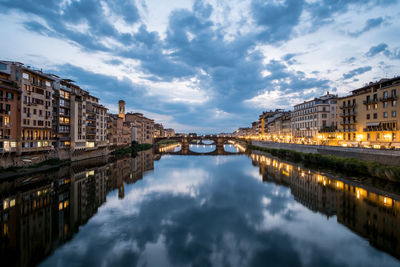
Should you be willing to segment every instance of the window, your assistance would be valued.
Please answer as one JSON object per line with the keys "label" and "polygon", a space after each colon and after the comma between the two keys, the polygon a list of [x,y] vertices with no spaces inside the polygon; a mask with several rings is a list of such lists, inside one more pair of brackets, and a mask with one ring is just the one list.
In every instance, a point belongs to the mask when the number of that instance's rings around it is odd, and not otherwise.
{"label": "window", "polygon": [[388,106],[388,102],[383,102],[383,108],[387,108]]}
{"label": "window", "polygon": [[11,100],[12,98],[13,100],[13,93],[7,92],[6,95],[7,99]]}
{"label": "window", "polygon": [[377,119],[378,118],[377,113],[374,113],[373,116],[374,119]]}
{"label": "window", "polygon": [[396,133],[393,132],[392,135],[392,141],[395,141],[396,139]]}
{"label": "window", "polygon": [[22,77],[25,79],[28,79],[29,81],[29,74],[27,73],[23,73]]}
{"label": "window", "polygon": [[391,96],[394,97],[396,97],[396,89],[393,89],[391,92]]}
{"label": "window", "polygon": [[378,104],[375,103],[373,106],[373,108],[375,111],[378,107]]}
{"label": "window", "polygon": [[367,111],[371,109],[371,106],[370,105],[366,105],[366,109]]}
{"label": "window", "polygon": [[376,140],[379,140],[380,138],[380,133],[377,133],[376,138]]}
{"label": "window", "polygon": [[367,120],[371,119],[370,118],[370,114],[367,114],[366,117]]}
{"label": "window", "polygon": [[7,65],[3,63],[0,63],[0,70],[7,70]]}
{"label": "window", "polygon": [[385,91],[383,93],[383,98],[386,99],[388,98],[388,93],[389,92]]}
{"label": "window", "polygon": [[397,102],[398,101],[394,100],[392,102],[392,107],[396,107]]}
{"label": "window", "polygon": [[370,138],[370,133],[367,133],[367,139],[369,142]]}
{"label": "window", "polygon": [[388,112],[384,112],[383,114],[383,118],[387,118],[388,116]]}
{"label": "window", "polygon": [[396,111],[392,111],[392,117],[396,117],[397,114]]}

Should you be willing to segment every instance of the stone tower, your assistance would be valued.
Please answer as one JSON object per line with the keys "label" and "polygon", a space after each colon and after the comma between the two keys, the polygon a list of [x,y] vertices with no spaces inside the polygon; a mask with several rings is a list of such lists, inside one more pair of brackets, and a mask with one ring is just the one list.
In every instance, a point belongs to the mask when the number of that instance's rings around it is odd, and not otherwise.
{"label": "stone tower", "polygon": [[118,117],[122,118],[124,122],[125,120],[125,101],[121,100],[119,100],[118,105],[119,103],[119,108]]}

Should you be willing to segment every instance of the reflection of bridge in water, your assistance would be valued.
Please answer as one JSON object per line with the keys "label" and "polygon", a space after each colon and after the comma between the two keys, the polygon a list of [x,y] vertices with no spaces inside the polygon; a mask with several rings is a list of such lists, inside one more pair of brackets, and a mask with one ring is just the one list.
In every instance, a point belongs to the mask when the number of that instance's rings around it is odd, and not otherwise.
{"label": "reflection of bridge in water", "polygon": [[[238,144],[235,144],[239,147],[239,152],[230,152],[225,150],[224,145],[227,144],[231,144],[235,143],[234,138],[230,137],[211,135],[204,135],[202,136],[197,136],[175,137],[167,139],[168,138],[156,138],[155,141],[156,143],[163,140],[174,140],[179,142],[181,147],[181,151],[171,151],[168,149],[160,152],[164,154],[179,155],[236,155],[245,153],[246,148]],[[198,152],[190,150],[190,145],[194,145],[192,144],[211,145],[215,146],[215,150],[208,152]],[[178,144],[172,145],[172,147],[180,146]],[[212,143],[207,143],[204,141],[212,141]]]}

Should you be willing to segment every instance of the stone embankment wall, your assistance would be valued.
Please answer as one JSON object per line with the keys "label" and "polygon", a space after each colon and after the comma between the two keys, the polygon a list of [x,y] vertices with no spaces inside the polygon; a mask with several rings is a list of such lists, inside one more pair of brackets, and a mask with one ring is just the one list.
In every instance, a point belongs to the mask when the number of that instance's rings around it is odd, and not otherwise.
{"label": "stone embankment wall", "polygon": [[24,167],[39,163],[48,159],[57,158],[63,160],[78,161],[93,158],[105,156],[112,152],[112,150],[109,150],[108,147],[97,148],[99,149],[87,150],[82,150],[70,151],[66,149],[60,149],[46,152],[31,154],[16,155],[14,154],[3,154],[0,158],[0,167],[5,168],[13,166],[20,167]]}
{"label": "stone embankment wall", "polygon": [[283,149],[306,153],[316,153],[328,155],[360,159],[361,160],[378,162],[384,164],[396,166],[400,166],[400,150],[383,150],[363,148],[338,147],[330,146],[305,145],[297,144],[278,143],[272,142],[256,141],[252,141],[252,145],[263,147],[275,149]]}

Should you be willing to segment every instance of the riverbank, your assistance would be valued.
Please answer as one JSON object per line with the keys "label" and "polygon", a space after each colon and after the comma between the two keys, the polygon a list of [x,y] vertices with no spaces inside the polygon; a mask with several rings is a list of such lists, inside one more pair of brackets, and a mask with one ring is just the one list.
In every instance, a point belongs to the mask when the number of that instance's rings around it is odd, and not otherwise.
{"label": "riverbank", "polygon": [[71,161],[53,158],[38,163],[36,164],[25,167],[18,167],[14,166],[6,168],[0,168],[0,180],[5,179],[7,179],[20,176],[43,172],[56,169],[67,165],[71,163]]}
{"label": "riverbank", "polygon": [[69,165],[74,162],[77,162],[102,157],[106,157],[110,155],[115,156],[123,155],[128,154],[134,154],[138,152],[147,150],[152,148],[153,144],[140,144],[135,146],[126,148],[118,149],[108,154],[91,157],[85,157],[79,160],[73,160],[75,161],[67,160],[63,160],[56,158],[50,158],[40,162],[27,166],[12,166],[5,168],[0,168],[0,180],[9,179],[21,176],[29,175],[52,170],[55,170],[61,167]]}
{"label": "riverbank", "polygon": [[400,182],[400,167],[386,165],[373,161],[365,161],[355,158],[351,158],[320,154],[316,153],[309,153],[301,152],[285,149],[278,149],[259,146],[251,144],[248,145],[248,149],[266,152],[276,157],[291,161],[298,163],[300,162],[319,170],[334,170],[341,173],[359,176],[370,176],[391,181]]}
{"label": "riverbank", "polygon": [[116,150],[112,152],[111,151],[111,155],[119,155],[131,153],[132,154],[142,151],[147,150],[153,147],[153,145],[151,144],[138,144],[129,147]]}
{"label": "riverbank", "polygon": [[363,161],[372,161],[380,163],[386,165],[396,166],[400,167],[400,150],[376,149],[366,148],[346,147],[330,146],[312,145],[308,145],[288,143],[281,143],[265,141],[256,141],[252,140],[250,144],[257,146],[275,149],[283,149],[295,151],[305,153],[322,154],[326,155],[342,157],[347,158],[354,158],[359,159]]}

